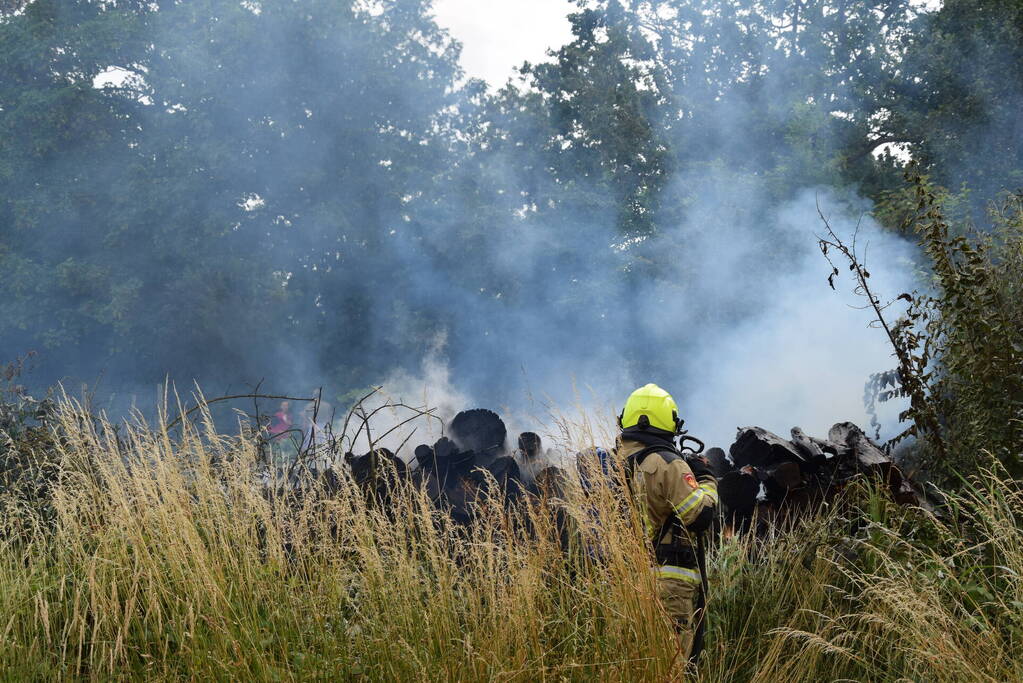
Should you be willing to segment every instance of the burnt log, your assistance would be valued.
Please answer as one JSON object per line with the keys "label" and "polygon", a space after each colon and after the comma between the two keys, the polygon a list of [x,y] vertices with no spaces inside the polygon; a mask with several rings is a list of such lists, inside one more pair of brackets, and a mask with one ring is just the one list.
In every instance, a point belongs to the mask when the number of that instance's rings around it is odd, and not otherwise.
{"label": "burnt log", "polygon": [[518,447],[524,458],[535,458],[542,454],[543,450],[540,436],[533,432],[522,432],[518,439]]}
{"label": "burnt log", "polygon": [[844,445],[850,449],[860,470],[882,478],[887,484],[894,500],[901,504],[926,506],[925,500],[905,477],[899,467],[856,425],[847,422],[834,425],[829,432],[829,439]]}
{"label": "burnt log", "polygon": [[736,441],[730,448],[730,454],[732,462],[738,468],[746,466],[763,467],[770,466],[780,461],[807,462],[807,458],[790,442],[760,427],[747,427],[738,429]]}
{"label": "burnt log", "polygon": [[406,464],[387,448],[380,448],[360,456],[356,456],[351,453],[346,453],[345,460],[349,467],[356,483],[361,486],[373,483],[380,477],[392,470],[399,476],[404,477],[407,473]]}
{"label": "burnt log", "polygon": [[470,477],[477,485],[479,490],[490,493],[497,493],[491,490],[491,483],[496,482],[498,488],[509,500],[517,498],[522,492],[522,476],[517,462],[511,456],[501,456],[484,465],[479,465],[470,472]]}
{"label": "burnt log", "polygon": [[[793,492],[804,489],[807,482],[799,464],[792,462],[782,462],[766,467],[745,466],[738,471],[757,482],[756,489],[748,484],[729,492],[729,501],[724,505],[744,509],[751,509],[758,502],[768,502],[779,505],[789,498]],[[738,501],[739,494],[746,496],[746,500]],[[726,496],[721,496],[721,501],[725,501]]]}
{"label": "burnt log", "polygon": [[811,437],[797,427],[791,430],[791,442],[757,426],[739,429],[735,443],[730,447],[731,463],[718,448],[708,451],[708,460],[719,479],[719,496],[727,520],[738,530],[750,528],[754,514],[759,518],[758,527],[789,519],[836,495],[851,481],[868,474],[887,484],[893,500],[900,504],[927,506],[927,502],[886,453],[856,425],[847,422],[833,425],[826,440]]}
{"label": "burnt log", "polygon": [[719,498],[722,505],[728,512],[744,516],[752,514],[757,502],[758,495],[761,489],[761,482],[751,469],[749,470],[734,470],[719,478],[718,485]]}
{"label": "burnt log", "polygon": [[504,451],[507,433],[505,425],[501,418],[494,412],[486,409],[473,409],[458,413],[449,424],[449,431],[451,438],[462,450],[471,451],[481,454],[496,455]]}
{"label": "burnt log", "polygon": [[[373,499],[386,504],[390,499],[390,494],[399,482],[407,478],[408,472],[406,464],[387,448],[380,448],[360,456],[346,452],[345,460],[353,480],[366,496],[368,500]],[[337,490],[340,483],[335,479],[324,478],[325,482]],[[332,474],[333,468],[327,472]]]}
{"label": "burnt log", "polygon": [[813,461],[818,461],[826,459],[826,455],[822,448],[809,437],[799,427],[793,427],[790,431],[792,437],[791,442],[796,449],[801,452],[806,460]]}
{"label": "burnt log", "polygon": [[705,455],[707,462],[716,478],[720,479],[733,469],[732,465],[728,460],[726,455],[722,448],[715,447],[708,449]]}
{"label": "burnt log", "polygon": [[849,456],[849,448],[843,444],[839,444],[829,440],[821,439],[810,436],[809,440],[824,451],[826,458],[830,459],[834,457],[843,458]]}
{"label": "burnt log", "polygon": [[431,446],[421,445],[414,450],[419,467],[413,479],[417,486],[422,486],[436,508],[449,514],[452,520],[460,524],[467,524],[474,515],[474,505],[483,496],[501,494],[505,503],[510,504],[519,499],[524,491],[521,471],[515,459],[505,454],[506,427],[500,417],[491,411],[482,408],[459,412],[447,427],[450,437],[442,437]]}
{"label": "burnt log", "polygon": [[804,490],[806,482],[801,471],[799,464],[791,462],[784,462],[762,471],[764,488],[763,492],[767,502],[779,508],[784,505],[790,504],[795,494]]}
{"label": "burnt log", "polygon": [[433,467],[434,465],[434,452],[432,448],[424,443],[415,448],[414,455],[416,463],[420,471],[424,471]]}
{"label": "burnt log", "polygon": [[855,457],[858,463],[863,469],[868,470],[879,468],[886,469],[893,465],[890,459],[877,445],[873,443],[857,425],[849,422],[835,424],[829,431],[829,440],[835,443],[847,446]]}
{"label": "burnt log", "polygon": [[842,457],[848,453],[848,448],[842,444],[837,444],[830,441],[819,439],[809,436],[799,427],[794,427],[790,430],[792,444],[805,457],[808,469],[816,469],[827,464],[828,461],[836,457]]}
{"label": "burnt log", "polygon": [[771,483],[775,486],[787,492],[802,488],[806,484],[806,480],[799,464],[792,462],[783,462],[767,469],[767,481]]}
{"label": "burnt log", "polygon": [[850,450],[859,469],[864,472],[878,475],[885,479],[894,492],[901,488],[903,481],[902,473],[891,460],[859,427],[852,423],[845,422],[834,425],[829,432],[829,440],[846,445]]}

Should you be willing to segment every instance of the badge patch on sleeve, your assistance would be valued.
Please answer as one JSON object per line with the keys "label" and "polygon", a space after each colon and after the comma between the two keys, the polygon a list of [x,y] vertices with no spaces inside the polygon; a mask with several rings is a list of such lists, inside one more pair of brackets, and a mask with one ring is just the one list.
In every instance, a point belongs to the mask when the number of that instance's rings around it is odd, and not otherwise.
{"label": "badge patch on sleeve", "polygon": [[684,479],[687,484],[693,488],[697,488],[698,484],[695,476],[691,473],[684,474]]}

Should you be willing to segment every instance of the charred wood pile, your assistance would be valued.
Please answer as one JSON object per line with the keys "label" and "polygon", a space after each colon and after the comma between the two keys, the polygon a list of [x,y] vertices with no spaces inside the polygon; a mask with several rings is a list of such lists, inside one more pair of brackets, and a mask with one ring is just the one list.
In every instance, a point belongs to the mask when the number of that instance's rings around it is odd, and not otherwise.
{"label": "charred wood pile", "polygon": [[[467,524],[473,519],[477,503],[497,493],[507,506],[528,502],[565,500],[569,481],[584,495],[600,478],[617,489],[613,454],[595,446],[572,457],[545,449],[539,434],[524,431],[509,446],[507,428],[499,415],[487,409],[464,410],[444,425],[443,435],[431,444],[423,443],[414,448],[414,457],[406,461],[390,450],[378,447],[363,455],[345,454],[343,465],[315,473],[321,489],[328,493],[339,490],[343,478],[350,478],[363,492],[371,504],[385,504],[400,482],[408,482],[426,492],[438,511],[447,512],[455,523]],[[854,481],[868,478],[885,484],[893,500],[900,504],[928,506],[925,499],[886,453],[856,425],[845,421],[832,426],[825,439],[812,436],[797,427],[791,430],[788,439],[756,426],[738,429],[735,441],[727,451],[713,447],[702,454],[717,477],[723,522],[735,531],[761,530],[801,518],[832,499]]]}
{"label": "charred wood pile", "polygon": [[855,424],[845,422],[832,426],[826,440],[809,436],[798,427],[791,430],[791,439],[785,439],[760,427],[740,428],[727,456],[721,448],[708,449],[706,456],[719,481],[718,488],[726,524],[738,531],[749,530],[755,519],[761,526],[782,522],[809,510],[812,506],[829,500],[856,479],[871,477],[885,483],[894,501],[907,505],[926,505],[925,501],[888,455]]}
{"label": "charred wood pile", "polygon": [[[364,493],[369,501],[377,501],[386,502],[399,481],[408,478],[408,468],[405,462],[388,449],[380,448],[358,457],[350,452],[345,454],[345,462],[354,481]],[[322,480],[328,493],[336,492],[340,485],[338,473],[331,467],[323,475]]]}
{"label": "charred wood pile", "polygon": [[500,491],[508,502],[514,501],[522,492],[522,479],[517,462],[506,451],[507,428],[497,414],[484,408],[459,412],[448,426],[449,436],[442,437],[432,445],[422,444],[415,448],[415,459],[418,467],[412,475],[413,481],[424,488],[427,494],[438,508],[447,511],[456,522],[467,523],[472,517],[472,504],[483,496]]}

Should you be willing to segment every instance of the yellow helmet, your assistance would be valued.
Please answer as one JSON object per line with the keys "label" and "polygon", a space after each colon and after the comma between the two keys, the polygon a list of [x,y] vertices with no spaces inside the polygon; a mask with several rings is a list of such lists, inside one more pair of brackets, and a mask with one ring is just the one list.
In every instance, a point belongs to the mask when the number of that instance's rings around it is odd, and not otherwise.
{"label": "yellow helmet", "polygon": [[622,429],[626,429],[637,426],[641,429],[651,427],[674,434],[678,431],[679,421],[677,404],[669,393],[654,384],[650,383],[634,391],[629,397],[619,418],[619,422]]}

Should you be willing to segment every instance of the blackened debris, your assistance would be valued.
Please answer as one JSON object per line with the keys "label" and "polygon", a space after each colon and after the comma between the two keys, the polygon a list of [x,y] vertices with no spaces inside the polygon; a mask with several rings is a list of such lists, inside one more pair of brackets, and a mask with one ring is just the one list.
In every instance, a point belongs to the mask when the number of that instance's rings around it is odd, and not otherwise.
{"label": "blackened debris", "polygon": [[726,523],[737,530],[750,530],[755,519],[759,529],[796,518],[816,504],[828,501],[855,479],[870,476],[885,483],[895,501],[901,504],[927,506],[927,502],[886,453],[855,424],[846,422],[833,425],[826,439],[810,437],[797,427],[791,430],[791,441],[759,427],[738,428],[736,440],[729,449],[730,457],[726,459],[721,449],[709,449],[707,458],[719,479],[719,494]]}
{"label": "blackened debris", "polygon": [[496,454],[504,451],[507,432],[505,425],[501,418],[494,412],[486,409],[473,409],[458,413],[451,422],[448,429],[452,440],[463,450],[483,454]]}

